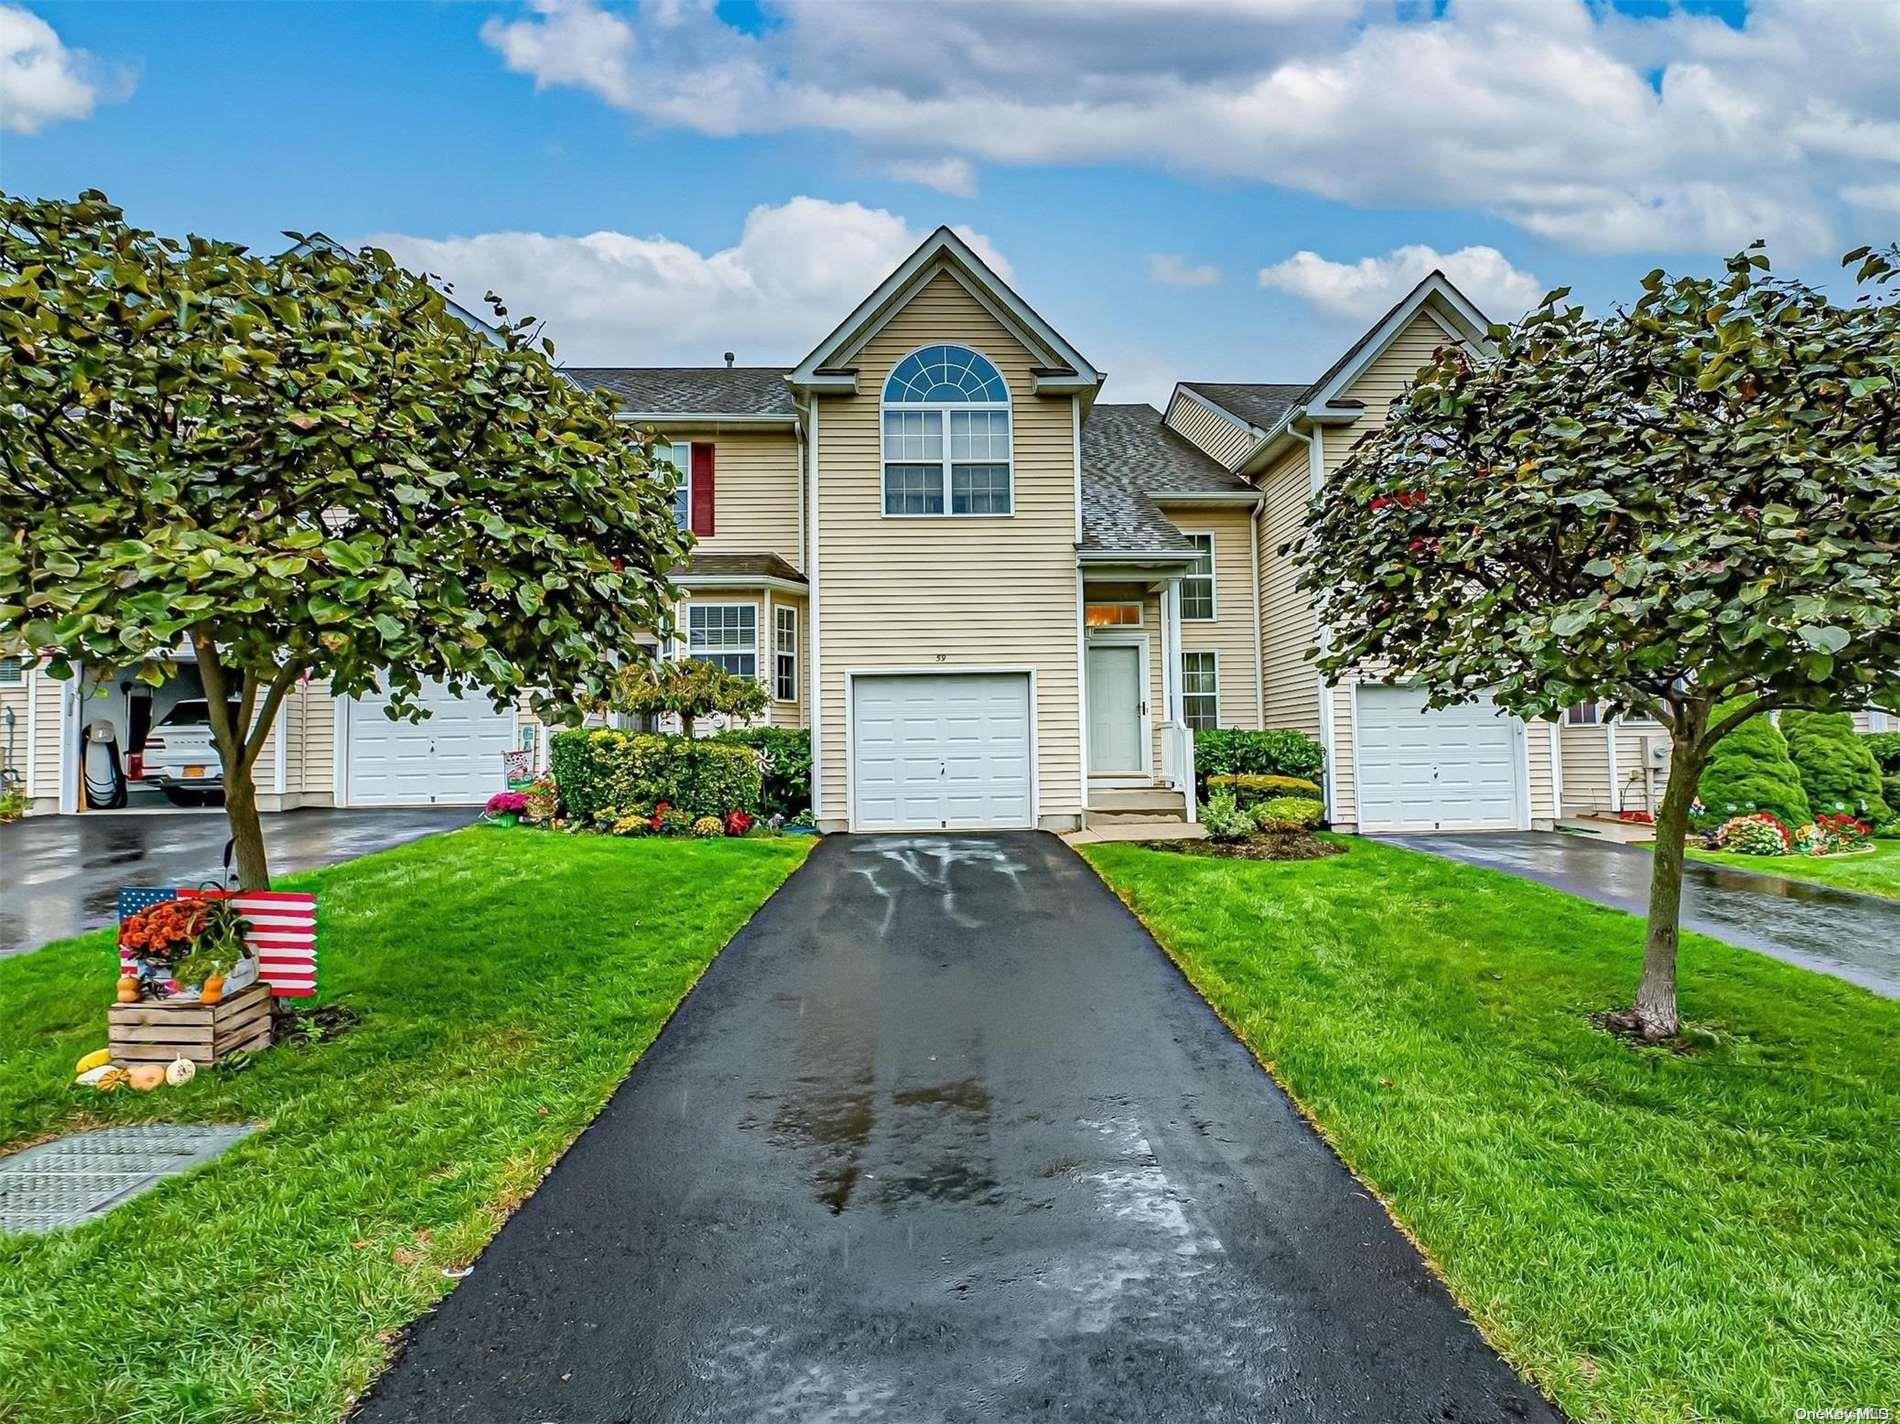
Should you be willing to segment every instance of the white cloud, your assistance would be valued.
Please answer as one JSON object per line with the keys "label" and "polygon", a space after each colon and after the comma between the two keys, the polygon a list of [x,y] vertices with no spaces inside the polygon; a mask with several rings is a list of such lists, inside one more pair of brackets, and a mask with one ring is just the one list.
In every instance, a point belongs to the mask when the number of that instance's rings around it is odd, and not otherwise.
{"label": "white cloud", "polygon": [[[389,232],[364,239],[391,252],[404,266],[437,274],[454,285],[458,299],[475,311],[485,289],[501,293],[513,316],[538,316],[556,343],[558,359],[575,364],[717,364],[723,351],[734,350],[742,364],[790,363],[803,355],[927,235],[891,212],[800,196],[781,205],[752,208],[735,246],[706,253],[662,235],[638,236],[607,230],[576,237],[505,231],[439,240]],[[1007,281],[1012,277],[1010,266],[981,233],[959,228],[960,235]]]}
{"label": "white cloud", "polygon": [[927,7],[848,0],[779,0],[772,25],[756,35],[724,23],[710,0],[651,0],[611,13],[592,0],[533,0],[529,16],[485,23],[482,34],[508,67],[545,85],[577,86],[650,121],[724,135],[815,129],[847,134],[883,163],[1141,163],[1294,187],[1361,206],[1478,210],[1581,249],[1731,249],[1762,235],[1784,250],[1811,252],[1832,243],[1842,187],[1900,179],[1900,87],[1892,83],[1893,56],[1900,51],[1900,5],[1834,0],[1755,0],[1740,25],[1678,11],[1639,20],[1582,0],[1449,0],[1442,10],[1371,0],[1128,0],[1083,7],[1060,0],[940,0]]}
{"label": "white cloud", "polygon": [[1842,197],[1855,207],[1877,211],[1900,213],[1900,181],[1880,184],[1851,185],[1842,189]]}
{"label": "white cloud", "polygon": [[129,71],[105,70],[85,51],[68,49],[50,25],[24,8],[0,4],[0,129],[31,135],[47,123],[86,117],[98,103],[128,96],[132,81]]}
{"label": "white cloud", "polygon": [[1512,320],[1533,306],[1548,289],[1533,275],[1515,268],[1501,252],[1490,246],[1470,246],[1446,254],[1424,245],[1407,245],[1379,257],[1366,257],[1354,262],[1330,261],[1307,249],[1259,271],[1259,284],[1299,297],[1328,314],[1367,320],[1378,317],[1434,270],[1441,271],[1489,317]]}
{"label": "white cloud", "polygon": [[893,160],[884,165],[884,171],[893,178],[926,186],[951,195],[965,198],[974,196],[977,188],[975,167],[968,160],[955,157],[943,157],[932,159]]}
{"label": "white cloud", "polygon": [[1148,256],[1149,279],[1164,285],[1191,287],[1217,286],[1222,276],[1219,267],[1213,264],[1193,264],[1179,254],[1156,253]]}

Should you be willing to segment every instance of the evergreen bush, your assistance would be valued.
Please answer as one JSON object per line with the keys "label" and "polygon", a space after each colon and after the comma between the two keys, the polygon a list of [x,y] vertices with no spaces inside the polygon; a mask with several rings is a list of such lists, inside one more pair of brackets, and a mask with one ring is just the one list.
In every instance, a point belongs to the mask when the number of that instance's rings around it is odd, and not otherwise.
{"label": "evergreen bush", "polygon": [[1781,715],[1781,728],[1813,814],[1843,814],[1880,824],[1891,818],[1895,810],[1883,799],[1880,766],[1863,738],[1855,731],[1850,713],[1789,710]]}
{"label": "evergreen bush", "polygon": [[1195,772],[1204,796],[1208,777],[1232,774],[1289,776],[1317,781],[1324,764],[1320,743],[1302,732],[1290,729],[1247,730],[1241,729],[1204,729],[1194,733]]}
{"label": "evergreen bush", "polygon": [[770,726],[756,726],[719,732],[711,741],[747,746],[759,753],[762,765],[762,792],[759,813],[764,816],[781,815],[789,820],[811,808],[811,778],[812,756],[810,732],[805,729]]}
{"label": "evergreen bush", "polygon": [[761,792],[760,758],[750,749],[709,740],[606,729],[568,729],[550,738],[550,762],[566,816],[586,827],[651,815],[662,801],[686,821],[705,816],[720,817],[733,809],[757,813]]}
{"label": "evergreen bush", "polygon": [[[1809,823],[1814,818],[1782,732],[1764,715],[1754,716],[1718,741],[1696,787],[1702,807],[1696,823],[1705,828],[1718,826],[1734,817],[1765,811],[1789,829]],[[1717,708],[1714,718],[1725,716],[1727,708]]]}

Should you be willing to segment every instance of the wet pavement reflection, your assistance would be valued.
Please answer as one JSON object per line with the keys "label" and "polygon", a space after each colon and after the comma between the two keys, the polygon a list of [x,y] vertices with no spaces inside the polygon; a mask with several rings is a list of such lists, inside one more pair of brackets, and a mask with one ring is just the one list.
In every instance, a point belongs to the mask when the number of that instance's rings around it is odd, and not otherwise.
{"label": "wet pavement reflection", "polygon": [[[1684,866],[1683,925],[1711,936],[1847,980],[1891,998],[1900,996],[1900,901],[1690,860]],[[1520,876],[1638,916],[1646,912],[1651,861],[1647,850],[1561,833],[1525,832],[1387,836],[1379,839]]]}
{"label": "wet pavement reflection", "polygon": [[[222,807],[202,811],[96,812],[73,816],[34,817],[0,828],[0,956],[16,954],[112,921],[119,888],[130,885],[192,886],[219,880],[228,827]],[[466,807],[374,810],[311,809],[267,814],[262,818],[273,873],[321,867],[468,823],[477,813]]]}

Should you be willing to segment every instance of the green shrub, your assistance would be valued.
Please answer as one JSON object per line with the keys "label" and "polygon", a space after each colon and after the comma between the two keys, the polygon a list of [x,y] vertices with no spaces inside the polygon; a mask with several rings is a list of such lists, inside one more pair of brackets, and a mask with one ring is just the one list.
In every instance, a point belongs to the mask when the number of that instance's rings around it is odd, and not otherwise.
{"label": "green shrub", "polygon": [[[1718,826],[1734,817],[1766,812],[1791,829],[1813,820],[1797,769],[1790,758],[1784,734],[1764,715],[1750,718],[1718,742],[1696,788],[1703,807],[1697,824],[1707,827]],[[1718,718],[1727,714],[1725,706],[1714,713]]]}
{"label": "green shrub", "polygon": [[[1885,773],[1890,776],[1900,775],[1900,732],[1881,732],[1865,734],[1862,739]],[[1896,811],[1900,813],[1900,807],[1895,807]]]}
{"label": "green shrub", "polygon": [[1318,742],[1298,730],[1282,729],[1260,730],[1208,729],[1194,732],[1195,771],[1205,795],[1206,779],[1220,774],[1275,775],[1317,780],[1325,762]]}
{"label": "green shrub", "polygon": [[706,815],[699,817],[692,822],[691,834],[697,838],[707,839],[723,837],[725,833],[722,819],[717,816]]}
{"label": "green shrub", "polygon": [[766,726],[723,731],[714,737],[714,741],[750,747],[761,755],[763,777],[759,814],[767,816],[778,814],[790,819],[811,807],[811,772],[812,758],[810,732],[804,729]]}
{"label": "green shrub", "polygon": [[659,802],[667,802],[684,817],[719,816],[730,810],[757,811],[761,793],[759,757],[748,748],[708,740],[605,729],[572,729],[558,732],[550,739],[550,760],[565,815],[585,826],[612,824],[633,815],[650,815]]}
{"label": "green shrub", "polygon": [[1207,777],[1206,782],[1210,794],[1220,790],[1231,790],[1242,808],[1279,797],[1297,797],[1323,804],[1323,793],[1316,782],[1300,777],[1277,775],[1224,773]]}
{"label": "green shrub", "polygon": [[1882,798],[1895,817],[1900,820],[1900,772],[1882,777]]}
{"label": "green shrub", "polygon": [[1323,806],[1319,801],[1305,796],[1283,796],[1270,799],[1255,808],[1254,819],[1260,830],[1270,832],[1307,831],[1317,826],[1323,813]]}
{"label": "green shrub", "polygon": [[1231,791],[1223,790],[1214,793],[1201,808],[1200,819],[1211,839],[1221,842],[1239,841],[1248,837],[1255,829],[1255,822],[1251,814],[1241,809]]}
{"label": "green shrub", "polygon": [[1880,766],[1864,739],[1855,731],[1850,713],[1789,710],[1781,715],[1781,728],[1813,814],[1843,814],[1883,824],[1896,811],[1883,799]]}

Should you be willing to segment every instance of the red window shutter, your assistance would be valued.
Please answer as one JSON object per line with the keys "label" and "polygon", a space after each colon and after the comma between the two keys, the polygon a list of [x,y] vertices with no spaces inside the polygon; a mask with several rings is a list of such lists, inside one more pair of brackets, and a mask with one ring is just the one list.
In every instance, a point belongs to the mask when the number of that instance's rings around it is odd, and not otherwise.
{"label": "red window shutter", "polygon": [[697,537],[705,538],[714,535],[715,483],[714,444],[694,442],[691,446],[690,530]]}

